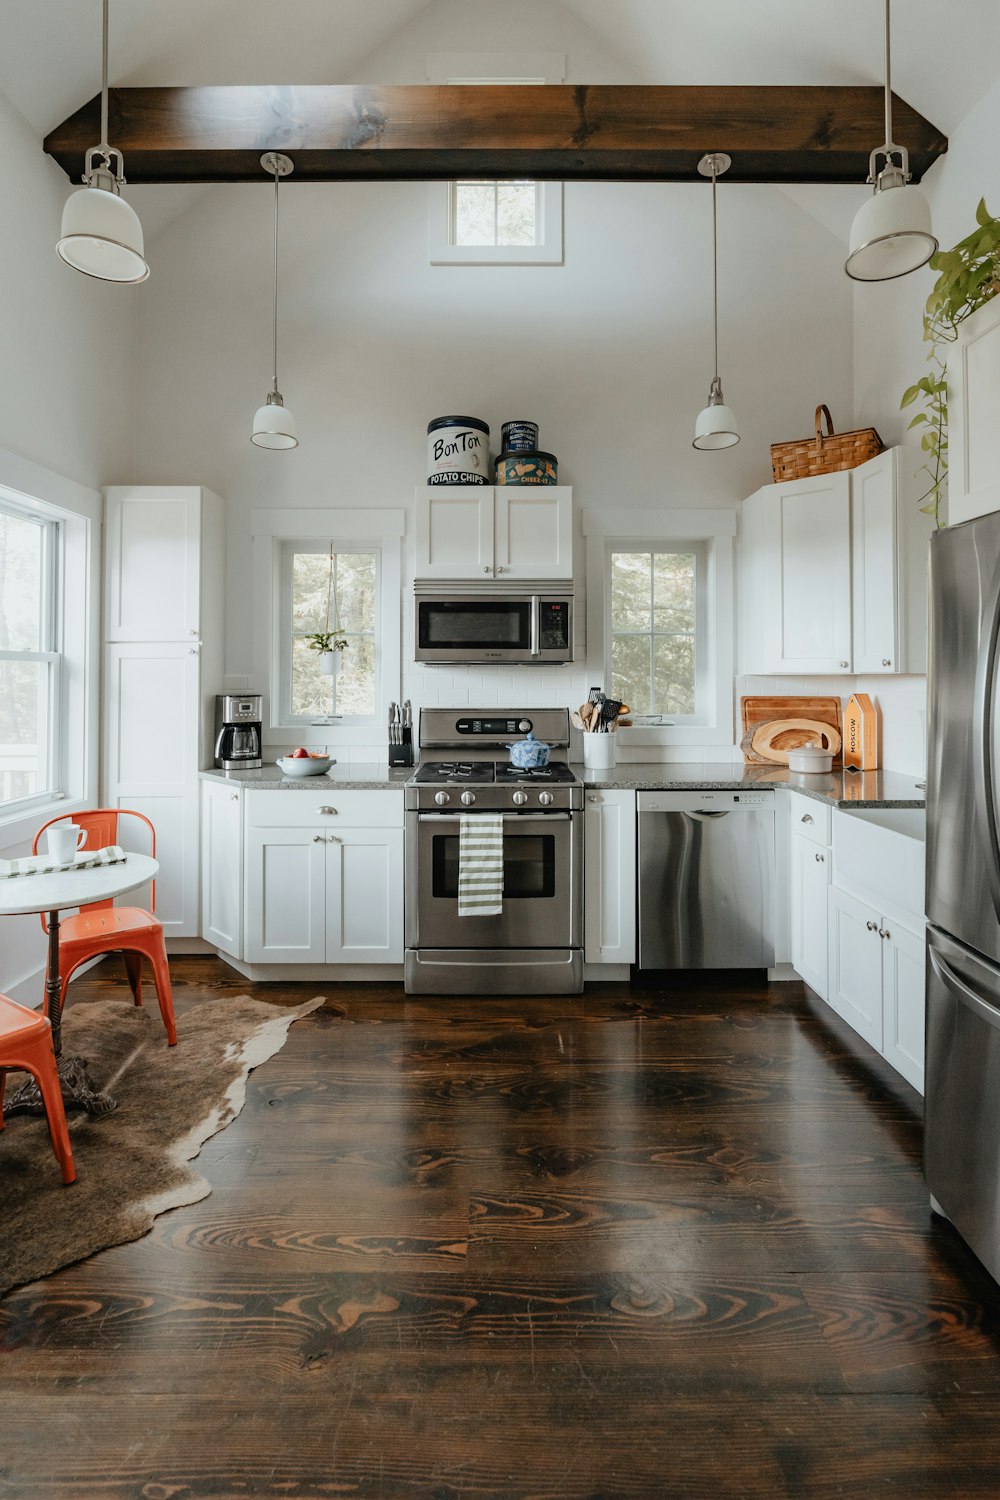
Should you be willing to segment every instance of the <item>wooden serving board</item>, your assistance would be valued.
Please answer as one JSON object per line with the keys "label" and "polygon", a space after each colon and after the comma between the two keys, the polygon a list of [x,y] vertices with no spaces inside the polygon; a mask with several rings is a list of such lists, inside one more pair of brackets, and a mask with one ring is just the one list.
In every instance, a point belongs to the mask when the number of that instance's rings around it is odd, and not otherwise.
{"label": "wooden serving board", "polygon": [[[797,726],[780,727],[785,720],[805,721],[830,728],[836,732],[833,764],[836,769],[842,766],[842,712],[840,699],[835,697],[784,696],[762,697],[741,697],[742,747],[745,762],[752,764],[786,765],[789,751],[802,745],[819,743],[818,730]],[[754,736],[760,742],[768,737],[757,732],[766,727],[771,727],[770,752],[761,754],[753,745]]]}

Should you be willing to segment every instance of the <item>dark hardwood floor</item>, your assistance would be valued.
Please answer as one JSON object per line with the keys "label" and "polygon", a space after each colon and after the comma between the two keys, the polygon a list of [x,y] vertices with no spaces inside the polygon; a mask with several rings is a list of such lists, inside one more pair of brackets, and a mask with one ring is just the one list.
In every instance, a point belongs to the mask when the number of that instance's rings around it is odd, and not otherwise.
{"label": "dark hardwood floor", "polygon": [[[326,992],[329,1005],[294,1026],[283,1051],[251,1076],[245,1112],[201,1153],[213,1194],[201,1203],[162,1216],[146,1240],[110,1250],[0,1301],[0,1496],[20,1500],[340,1500],[344,1497],[429,1500],[600,1500],[871,1497],[997,1497],[1000,1493],[1000,1292],[947,1225],[931,1218],[920,1170],[920,1099],[801,986],[731,983],[642,992],[606,985],[576,1000],[407,999],[397,987],[259,986],[275,1001]],[[173,960],[179,1017],[207,996],[253,991],[221,962]],[[125,982],[113,960],[73,986],[73,1004]]]}

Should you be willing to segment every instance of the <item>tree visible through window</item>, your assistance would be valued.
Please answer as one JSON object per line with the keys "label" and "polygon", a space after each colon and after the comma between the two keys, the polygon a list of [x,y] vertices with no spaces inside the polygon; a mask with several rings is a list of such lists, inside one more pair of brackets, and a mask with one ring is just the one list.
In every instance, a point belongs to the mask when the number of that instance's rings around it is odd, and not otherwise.
{"label": "tree visible through window", "polygon": [[500,182],[480,180],[461,180],[452,184],[451,243],[457,246],[472,247],[526,247],[538,244],[539,214],[539,184],[532,181]]}
{"label": "tree visible through window", "polygon": [[[377,667],[376,627],[378,582],[378,555],[372,550],[331,552],[319,544],[291,550],[290,585],[291,628],[290,635],[290,711],[293,719],[321,718],[331,715],[367,717],[374,715]],[[322,673],[318,652],[308,647],[307,637],[329,631],[348,642],[346,649],[340,653],[340,670],[333,678]]]}
{"label": "tree visible through window", "polygon": [[54,605],[58,525],[0,505],[0,801],[7,803],[55,790],[57,749],[54,739],[59,656],[56,650]]}
{"label": "tree visible through window", "polygon": [[611,559],[611,672],[613,696],[627,703],[636,715],[693,716],[696,711],[697,552],[689,551],[612,552]]}

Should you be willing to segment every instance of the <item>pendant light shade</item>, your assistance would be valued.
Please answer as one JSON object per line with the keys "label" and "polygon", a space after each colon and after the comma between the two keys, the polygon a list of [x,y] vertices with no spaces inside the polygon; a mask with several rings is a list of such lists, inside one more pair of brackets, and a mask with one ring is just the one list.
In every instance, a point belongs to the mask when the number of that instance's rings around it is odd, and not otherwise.
{"label": "pendant light shade", "polygon": [[741,440],[735,412],[726,404],[721,385],[718,356],[718,292],[716,184],[718,176],[729,170],[732,158],[724,152],[706,154],[698,163],[698,172],[712,180],[712,216],[714,372],[706,407],[700,412],[696,420],[693,446],[700,451],[714,451],[733,446]]}
{"label": "pendant light shade", "polygon": [[132,284],[144,281],[150,273],[145,257],[141,224],[134,210],[119,194],[125,183],[122,153],[108,145],[108,0],[103,1],[101,116],[101,144],[87,151],[83,177],[84,187],[74,192],[66,202],[56,251],[65,262],[83,273],[104,281]]}
{"label": "pendant light shade", "polygon": [[281,177],[290,175],[294,168],[292,161],[282,153],[266,152],[260,158],[262,169],[274,178],[273,288],[273,368],[272,385],[265,402],[255,413],[251,433],[251,442],[256,446],[273,450],[287,450],[298,446],[295,419],[286,407],[278,387],[277,373],[278,275],[278,224],[279,184]]}
{"label": "pendant light shade", "polygon": [[[871,153],[868,181],[874,188],[873,196],[860,208],[853,221],[845,270],[852,279],[871,282],[895,279],[922,267],[938,249],[938,242],[932,232],[929,206],[922,192],[911,183],[907,148],[895,145],[892,139],[891,88],[890,0],[885,1],[885,144]],[[880,156],[884,164],[879,172],[877,168]]]}

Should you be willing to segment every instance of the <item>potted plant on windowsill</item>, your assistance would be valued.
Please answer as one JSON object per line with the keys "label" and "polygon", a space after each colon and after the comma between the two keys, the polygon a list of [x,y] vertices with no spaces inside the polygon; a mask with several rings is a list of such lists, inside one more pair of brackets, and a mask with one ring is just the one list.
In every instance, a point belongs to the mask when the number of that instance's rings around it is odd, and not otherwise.
{"label": "potted plant on windowsill", "polygon": [[920,399],[925,407],[911,419],[907,429],[922,428],[920,440],[931,485],[921,498],[922,508],[933,515],[939,527],[943,524],[940,512],[948,468],[947,344],[957,340],[961,323],[1000,293],[1000,220],[991,216],[982,198],[977,206],[975,230],[949,250],[938,251],[928,263],[939,274],[926,304],[923,320],[924,338],[931,346],[928,357],[935,369],[905,391],[899,405],[904,409]]}
{"label": "potted plant on windowsill", "polygon": [[347,640],[337,636],[336,632],[319,632],[306,637],[306,647],[319,653],[318,660],[319,669],[324,675],[335,676],[339,672],[341,663],[341,653],[348,648]]}

